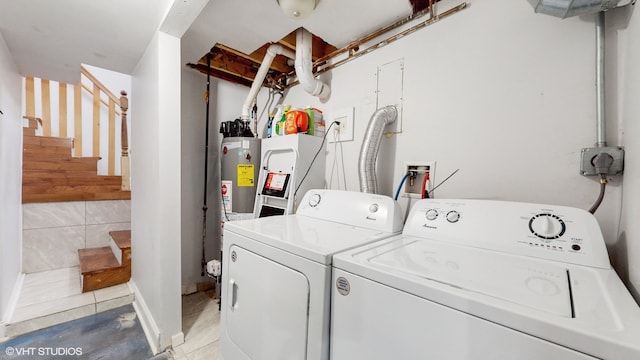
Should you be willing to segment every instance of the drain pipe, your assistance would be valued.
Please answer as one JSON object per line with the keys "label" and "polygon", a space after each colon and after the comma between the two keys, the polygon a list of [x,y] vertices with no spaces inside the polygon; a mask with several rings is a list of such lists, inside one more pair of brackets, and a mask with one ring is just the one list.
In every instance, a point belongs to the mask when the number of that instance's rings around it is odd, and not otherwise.
{"label": "drain pipe", "polygon": [[396,121],[397,115],[397,110],[395,106],[390,105],[379,109],[373,114],[368,124],[359,157],[358,166],[360,186],[360,192],[369,193],[377,194],[376,164],[378,152],[385,126]]}
{"label": "drain pipe", "polygon": [[596,147],[607,147],[606,136],[605,103],[605,91],[604,89],[605,83],[605,13],[606,12],[602,11],[597,14],[596,27],[596,93],[597,127],[597,138]]}
{"label": "drain pipe", "polygon": [[329,86],[313,76],[312,57],[312,35],[305,29],[301,27],[296,31],[296,46],[295,67],[296,75],[300,84],[302,85],[306,92],[313,96],[318,96],[322,102],[329,98],[331,91]]}
{"label": "drain pipe", "polygon": [[248,95],[242,107],[241,118],[242,121],[250,121],[250,110],[261,87],[272,63],[276,55],[283,55],[291,59],[295,59],[296,55],[290,50],[285,48],[281,45],[277,44],[272,44],[268,48],[262,63],[255,77]]}

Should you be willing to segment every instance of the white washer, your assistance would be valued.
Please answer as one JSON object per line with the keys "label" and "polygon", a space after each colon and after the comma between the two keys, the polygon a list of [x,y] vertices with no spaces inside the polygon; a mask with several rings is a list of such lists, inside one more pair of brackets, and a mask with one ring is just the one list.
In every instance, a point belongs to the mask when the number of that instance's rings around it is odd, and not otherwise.
{"label": "white washer", "polygon": [[330,294],[332,257],[336,253],[399,234],[403,226],[401,210],[395,201],[386,196],[334,190],[310,190],[302,200],[295,215],[277,216],[225,223],[224,235],[221,321],[221,357],[225,360],[312,360],[329,359]]}
{"label": "white washer", "polygon": [[354,249],[334,256],[331,326],[331,360],[498,359],[640,359],[640,309],[610,265],[602,235],[594,216],[582,210],[557,206],[477,200],[421,200],[412,208],[402,235]]}

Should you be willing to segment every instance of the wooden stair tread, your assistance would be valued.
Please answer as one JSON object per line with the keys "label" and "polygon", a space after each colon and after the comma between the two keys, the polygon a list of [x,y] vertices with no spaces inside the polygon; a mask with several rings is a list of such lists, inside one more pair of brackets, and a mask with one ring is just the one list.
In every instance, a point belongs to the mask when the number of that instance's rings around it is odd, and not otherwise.
{"label": "wooden stair tread", "polygon": [[65,170],[31,170],[23,169],[23,178],[46,178],[44,177],[53,178],[65,178],[88,177],[94,177],[101,176],[92,171]]}
{"label": "wooden stair tread", "polygon": [[109,234],[113,239],[120,249],[126,249],[131,248],[131,230],[120,230],[116,231],[110,231]]}
{"label": "wooden stair tread", "polygon": [[58,147],[62,147],[73,148],[73,138],[65,138],[46,136],[42,136],[23,134],[23,142],[24,146],[33,145],[47,146]]}
{"label": "wooden stair tread", "polygon": [[35,173],[35,171],[25,171],[23,175],[23,186],[32,185],[46,185],[50,186],[63,185],[71,186],[72,185],[78,186],[79,185],[112,185],[120,187],[122,181],[120,176],[98,176],[94,174],[86,176],[66,176],[62,173],[60,176],[51,174],[50,172],[45,172]]}
{"label": "wooden stair tread", "polygon": [[78,201],[110,200],[131,200],[131,191],[113,191],[115,192],[97,193],[90,193],[86,192],[80,193],[45,194],[27,194],[23,193],[22,198],[22,203],[34,203],[55,202]]}
{"label": "wooden stair tread", "polygon": [[115,268],[121,267],[112,251],[110,247],[99,247],[101,248],[79,249],[78,252],[80,261],[81,273],[84,274],[92,273]]}
{"label": "wooden stair tread", "polygon": [[31,160],[25,159],[23,162],[23,170],[70,170],[93,171],[97,173],[97,162],[101,158],[87,157],[81,158],[71,158],[54,162],[43,160]]}
{"label": "wooden stair tread", "polygon": [[57,185],[45,183],[29,184],[23,184],[23,193],[45,194],[64,193],[76,193],[89,192],[98,193],[119,192],[121,185],[117,184],[108,184],[86,185],[77,184],[63,185]]}
{"label": "wooden stair tread", "polygon": [[59,161],[63,160],[74,159],[69,152],[64,149],[65,153],[57,151],[47,152],[42,151],[38,152],[33,152],[23,151],[23,161]]}
{"label": "wooden stair tread", "polygon": [[72,157],[72,149],[64,147],[56,147],[36,145],[29,145],[23,147],[23,155],[32,154],[63,154]]}

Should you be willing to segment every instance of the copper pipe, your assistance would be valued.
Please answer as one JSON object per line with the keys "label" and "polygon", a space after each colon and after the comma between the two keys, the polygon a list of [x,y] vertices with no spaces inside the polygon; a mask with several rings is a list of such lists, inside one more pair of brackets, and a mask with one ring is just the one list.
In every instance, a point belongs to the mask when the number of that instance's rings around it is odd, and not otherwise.
{"label": "copper pipe", "polygon": [[377,31],[351,43],[344,47],[336,50],[319,58],[314,62],[314,66],[315,66],[345,52],[357,47],[363,43],[364,43],[378,37],[383,34],[407,23],[415,19],[417,19],[425,15],[428,11],[425,9],[400,20],[395,23],[382,28]]}
{"label": "copper pipe", "polygon": [[[457,12],[464,9],[468,6],[468,3],[463,3],[459,5],[431,18],[399,33],[375,44],[364,50],[351,54],[346,58],[319,70],[314,75],[318,75],[335,68],[343,64],[391,43],[422,28],[432,24]],[[292,82],[289,86],[295,85],[298,82]],[[353,45],[348,45],[347,48],[351,46]]]}

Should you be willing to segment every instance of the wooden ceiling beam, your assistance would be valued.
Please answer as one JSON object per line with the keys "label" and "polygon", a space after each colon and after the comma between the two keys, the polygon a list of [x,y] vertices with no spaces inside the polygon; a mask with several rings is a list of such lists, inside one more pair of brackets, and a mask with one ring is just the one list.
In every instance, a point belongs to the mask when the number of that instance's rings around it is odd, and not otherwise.
{"label": "wooden ceiling beam", "polygon": [[[197,64],[187,64],[188,66],[205,74],[209,74],[217,78],[250,87],[263,60],[268,48],[273,43],[267,43],[250,54],[246,54],[237,50],[221,44],[216,44],[210,51],[210,64],[208,64],[205,56],[200,59]],[[282,79],[287,74],[291,74],[295,72],[294,67],[287,64],[289,59],[282,55],[277,55],[270,66],[270,70],[263,85],[266,86],[272,86],[276,83],[280,84],[287,81]],[[314,61],[334,51],[335,47],[325,42],[317,36],[313,35],[312,52],[312,60]],[[277,43],[295,52],[296,31],[293,31]]]}
{"label": "wooden ceiling beam", "polygon": [[[333,51],[337,49],[336,47],[329,44],[320,38],[312,34],[312,60],[314,61]],[[281,39],[278,43],[286,47],[295,52],[296,48],[296,31],[293,31]]]}
{"label": "wooden ceiling beam", "polygon": [[194,64],[190,63],[186,65],[204,74],[208,74],[214,77],[234,83],[249,87],[252,85],[252,81],[246,79],[239,76],[234,75],[227,72],[221,71],[216,69],[210,68],[205,65],[201,64]]}

